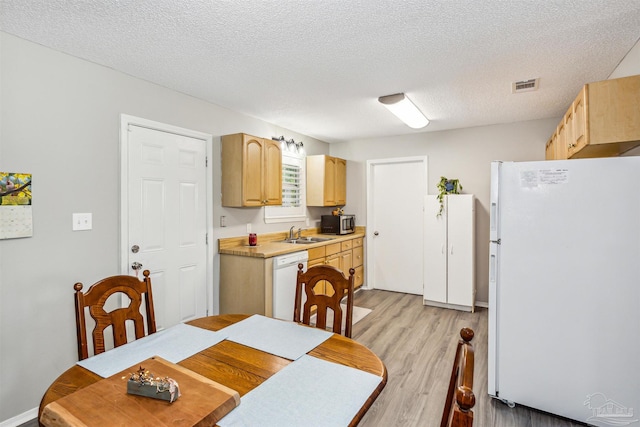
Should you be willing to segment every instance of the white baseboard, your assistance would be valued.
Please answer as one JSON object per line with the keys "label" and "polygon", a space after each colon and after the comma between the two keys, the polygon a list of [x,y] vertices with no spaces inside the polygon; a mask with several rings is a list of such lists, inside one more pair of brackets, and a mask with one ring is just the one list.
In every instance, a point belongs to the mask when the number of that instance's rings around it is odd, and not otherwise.
{"label": "white baseboard", "polygon": [[29,421],[37,419],[38,413],[38,409],[37,407],[11,418],[4,421],[0,422],[0,427],[16,427]]}
{"label": "white baseboard", "polygon": [[489,306],[488,302],[478,301],[476,301],[475,305],[478,307],[489,308]]}

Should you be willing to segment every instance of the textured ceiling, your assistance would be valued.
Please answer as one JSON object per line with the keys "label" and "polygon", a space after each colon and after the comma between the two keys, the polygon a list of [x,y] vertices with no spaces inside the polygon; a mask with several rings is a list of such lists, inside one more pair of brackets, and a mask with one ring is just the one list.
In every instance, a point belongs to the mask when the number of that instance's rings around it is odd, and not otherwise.
{"label": "textured ceiling", "polygon": [[[583,83],[606,79],[640,37],[640,0],[623,0],[225,0],[0,0],[0,25],[2,30],[63,52],[98,63],[327,142],[458,128],[561,116]],[[432,122],[422,130],[409,129],[377,102],[377,97],[404,91]],[[540,78],[539,91],[511,95],[512,81]]]}

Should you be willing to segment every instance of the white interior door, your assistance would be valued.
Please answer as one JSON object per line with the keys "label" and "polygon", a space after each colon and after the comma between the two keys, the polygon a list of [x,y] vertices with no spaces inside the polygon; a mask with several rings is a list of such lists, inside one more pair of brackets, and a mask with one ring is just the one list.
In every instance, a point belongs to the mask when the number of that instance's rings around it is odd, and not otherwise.
{"label": "white interior door", "polygon": [[[123,193],[122,258],[127,274],[142,276],[142,270],[149,270],[151,274],[157,328],[160,329],[206,315],[211,305],[210,287],[211,267],[208,261],[207,238],[209,227],[207,219],[208,201],[206,162],[208,141],[200,136],[186,136],[182,130],[156,124],[152,127],[126,123],[123,116],[122,152],[123,156]],[[133,269],[134,262],[142,265],[139,271]]]}
{"label": "white interior door", "polygon": [[422,157],[402,158],[367,161],[367,185],[368,191],[367,214],[367,286],[371,288],[423,295],[424,267],[424,202],[427,191],[427,157]]}

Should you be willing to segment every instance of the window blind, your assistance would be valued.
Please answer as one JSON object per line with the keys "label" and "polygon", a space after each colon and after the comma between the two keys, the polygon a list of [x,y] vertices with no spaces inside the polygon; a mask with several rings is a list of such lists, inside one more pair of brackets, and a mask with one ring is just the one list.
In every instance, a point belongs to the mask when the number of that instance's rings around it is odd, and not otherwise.
{"label": "window blind", "polygon": [[301,202],[301,167],[296,165],[288,164],[283,163],[282,170],[283,176],[282,183],[282,207],[299,207]]}

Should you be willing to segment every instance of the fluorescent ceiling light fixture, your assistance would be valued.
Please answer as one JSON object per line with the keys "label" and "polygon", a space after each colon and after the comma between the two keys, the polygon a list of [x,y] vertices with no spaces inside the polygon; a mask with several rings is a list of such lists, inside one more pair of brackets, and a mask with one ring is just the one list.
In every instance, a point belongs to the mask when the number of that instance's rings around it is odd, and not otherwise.
{"label": "fluorescent ceiling light fixture", "polygon": [[378,100],[382,104],[401,120],[410,127],[416,129],[423,128],[429,124],[429,120],[424,115],[403,93],[402,93],[379,97]]}

